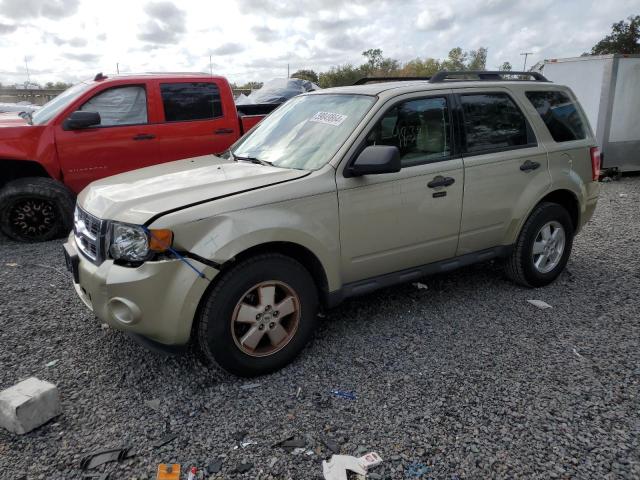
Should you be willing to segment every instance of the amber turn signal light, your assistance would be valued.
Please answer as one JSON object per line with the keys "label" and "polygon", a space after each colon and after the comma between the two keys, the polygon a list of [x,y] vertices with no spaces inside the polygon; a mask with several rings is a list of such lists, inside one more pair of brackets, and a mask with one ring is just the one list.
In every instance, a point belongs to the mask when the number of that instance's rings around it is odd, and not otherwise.
{"label": "amber turn signal light", "polygon": [[173,240],[173,232],[168,229],[149,229],[149,250],[156,252],[162,252],[166,251],[171,248]]}

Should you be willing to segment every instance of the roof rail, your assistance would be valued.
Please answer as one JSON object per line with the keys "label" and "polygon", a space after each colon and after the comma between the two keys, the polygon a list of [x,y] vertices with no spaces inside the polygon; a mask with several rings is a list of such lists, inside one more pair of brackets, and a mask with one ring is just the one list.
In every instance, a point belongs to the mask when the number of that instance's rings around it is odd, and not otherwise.
{"label": "roof rail", "polygon": [[[531,77],[534,81],[549,82],[549,80],[541,74],[537,72],[511,71],[440,71],[433,75],[428,82],[433,83],[441,83],[448,80],[451,81],[493,81],[506,80],[504,76]],[[522,78],[517,78],[516,80],[526,80]],[[507,80],[515,80],[512,77]],[[475,78],[465,78],[470,76]],[[461,78],[455,78],[463,76]]]}
{"label": "roof rail", "polygon": [[419,80],[426,81],[431,79],[432,77],[427,76],[425,77],[398,77],[382,76],[380,77],[364,77],[356,81],[353,85],[362,85],[373,82],[401,81],[415,81]]}

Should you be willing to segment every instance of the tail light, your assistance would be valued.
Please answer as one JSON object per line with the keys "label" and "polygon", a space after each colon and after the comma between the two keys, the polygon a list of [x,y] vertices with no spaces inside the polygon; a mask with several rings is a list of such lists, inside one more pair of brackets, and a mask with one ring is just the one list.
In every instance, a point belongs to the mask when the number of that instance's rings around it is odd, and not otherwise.
{"label": "tail light", "polygon": [[591,147],[590,151],[592,171],[592,181],[598,181],[600,176],[601,164],[601,152],[599,147]]}

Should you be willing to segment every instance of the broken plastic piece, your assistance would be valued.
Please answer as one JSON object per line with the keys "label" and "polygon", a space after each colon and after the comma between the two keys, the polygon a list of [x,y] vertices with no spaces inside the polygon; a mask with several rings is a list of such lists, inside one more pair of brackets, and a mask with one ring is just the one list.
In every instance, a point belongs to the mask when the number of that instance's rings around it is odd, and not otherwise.
{"label": "broken plastic piece", "polygon": [[421,289],[428,290],[428,286],[427,285],[420,282],[416,282],[411,284],[418,289]]}
{"label": "broken plastic piece", "polygon": [[159,464],[157,472],[156,480],[180,480],[180,464]]}
{"label": "broken plastic piece", "polygon": [[285,449],[292,450],[296,448],[302,448],[306,446],[306,442],[303,438],[291,436],[282,441],[278,442],[273,446],[280,446]]}
{"label": "broken plastic piece", "polygon": [[260,387],[260,383],[247,383],[249,384],[244,384],[240,386],[241,389],[246,390],[254,389]]}
{"label": "broken plastic piece", "polygon": [[190,471],[189,471],[187,480],[196,480],[197,470],[198,469],[194,466],[195,467],[191,467]]}
{"label": "broken plastic piece", "polygon": [[59,359],[55,359],[45,364],[46,367],[51,367],[56,365],[59,361]]}
{"label": "broken plastic piece", "polygon": [[545,302],[541,300],[531,299],[530,298],[527,302],[541,309],[545,309],[552,308],[552,306]]}
{"label": "broken plastic piece", "polygon": [[405,469],[405,477],[418,478],[429,473],[431,470],[431,468],[421,463],[410,463]]}
{"label": "broken plastic piece", "polygon": [[80,466],[81,470],[88,470],[109,462],[116,461],[122,461],[134,455],[129,455],[129,449],[125,447],[123,448],[109,449],[91,453],[81,459]]}
{"label": "broken plastic piece", "polygon": [[154,448],[158,448],[163,446],[169,443],[175,439],[176,437],[177,439],[177,434],[168,434],[151,444]]}
{"label": "broken plastic piece", "polygon": [[331,392],[335,397],[342,398],[350,400],[356,400],[356,394],[353,392],[338,390],[332,390]]}
{"label": "broken plastic piece", "polygon": [[381,457],[375,452],[371,452],[363,456],[358,459],[362,467],[367,470],[371,468],[375,467],[382,463]]}
{"label": "broken plastic piece", "polygon": [[323,467],[323,473],[325,480],[348,480],[347,473],[349,471],[362,475],[366,475],[366,470],[361,466],[359,461],[356,457],[344,455],[333,455],[329,461],[323,461],[322,465]]}

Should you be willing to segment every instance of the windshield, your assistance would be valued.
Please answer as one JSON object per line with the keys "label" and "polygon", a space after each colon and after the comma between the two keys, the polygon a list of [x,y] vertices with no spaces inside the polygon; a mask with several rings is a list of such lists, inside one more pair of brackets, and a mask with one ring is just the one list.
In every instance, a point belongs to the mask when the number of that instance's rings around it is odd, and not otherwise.
{"label": "windshield", "polygon": [[48,121],[60,111],[91,87],[91,84],[84,83],[80,83],[71,87],[63,92],[47,103],[41,108],[32,114],[32,123],[35,125],[42,125]]}
{"label": "windshield", "polygon": [[276,110],[262,121],[251,134],[239,141],[232,149],[233,155],[238,158],[252,158],[281,167],[297,169],[312,170],[318,169],[327,163],[353,131],[375,101],[375,97],[362,95],[330,94],[318,94],[295,97]]}

